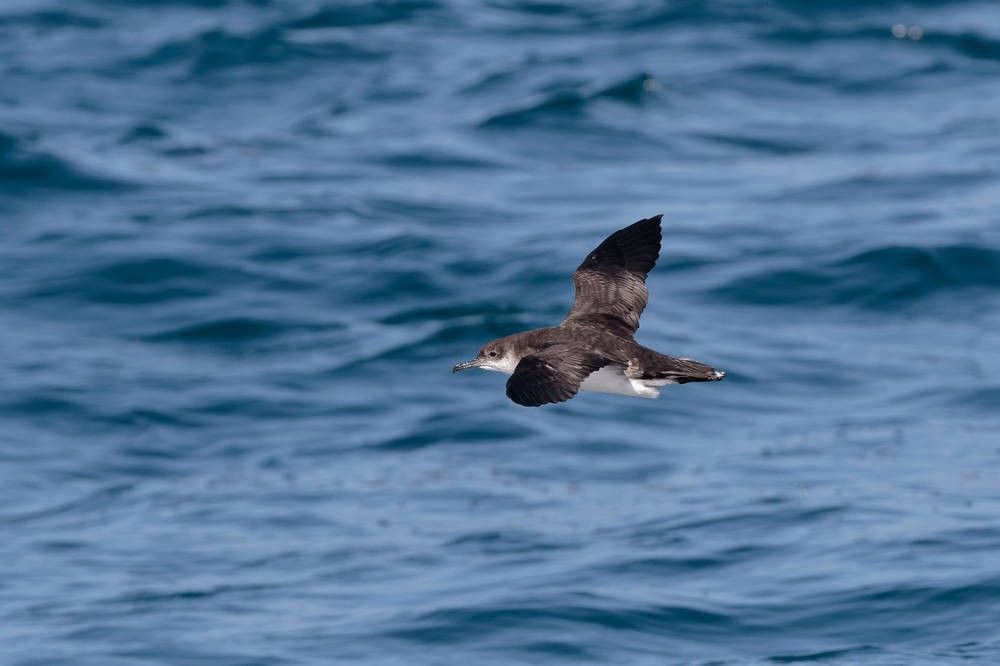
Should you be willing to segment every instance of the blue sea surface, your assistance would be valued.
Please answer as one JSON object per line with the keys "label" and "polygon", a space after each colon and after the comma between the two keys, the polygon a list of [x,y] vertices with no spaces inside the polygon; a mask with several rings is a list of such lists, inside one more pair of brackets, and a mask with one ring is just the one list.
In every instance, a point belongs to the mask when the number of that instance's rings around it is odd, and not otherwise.
{"label": "blue sea surface", "polygon": [[[809,662],[860,665],[1000,664],[1000,5],[990,1],[935,2],[447,0],[5,0],[0,6],[0,658],[2,666],[223,666],[607,664],[728,666]],[[725,382],[669,387],[658,402],[587,393],[560,405],[527,410],[506,399],[502,375],[449,371],[491,338],[559,322],[572,301],[571,271],[611,231],[660,212],[665,235],[638,341],[665,353],[696,358],[728,372]]]}

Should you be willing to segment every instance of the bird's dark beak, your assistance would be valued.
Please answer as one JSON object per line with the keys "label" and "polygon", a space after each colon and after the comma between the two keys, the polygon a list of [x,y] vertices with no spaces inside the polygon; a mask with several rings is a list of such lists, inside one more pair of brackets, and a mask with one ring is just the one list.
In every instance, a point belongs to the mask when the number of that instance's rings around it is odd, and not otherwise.
{"label": "bird's dark beak", "polygon": [[481,365],[482,361],[479,358],[464,362],[458,364],[453,367],[453,372],[457,372],[471,368],[477,367]]}

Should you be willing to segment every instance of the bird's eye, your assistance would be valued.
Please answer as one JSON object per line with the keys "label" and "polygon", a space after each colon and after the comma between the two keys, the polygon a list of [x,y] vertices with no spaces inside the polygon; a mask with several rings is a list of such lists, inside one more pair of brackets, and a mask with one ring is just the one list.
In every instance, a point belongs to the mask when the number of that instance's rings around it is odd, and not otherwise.
{"label": "bird's eye", "polygon": [[495,351],[490,351],[488,356],[495,357],[497,356],[497,352]]}

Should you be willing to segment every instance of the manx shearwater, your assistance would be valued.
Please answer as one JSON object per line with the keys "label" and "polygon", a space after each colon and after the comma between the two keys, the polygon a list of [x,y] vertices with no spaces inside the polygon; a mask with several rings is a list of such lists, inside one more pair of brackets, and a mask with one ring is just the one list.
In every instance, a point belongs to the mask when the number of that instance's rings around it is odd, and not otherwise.
{"label": "manx shearwater", "polygon": [[557,326],[532,330],[497,339],[485,345],[474,359],[454,365],[453,372],[475,367],[510,374],[506,388],[507,397],[520,405],[533,406],[566,401],[581,390],[618,394],[635,397],[656,398],[664,385],[721,380],[726,374],[692,359],[667,356],[641,345],[634,340],[640,317],[649,300],[645,280],[658,259],[661,242],[661,214],[639,221],[612,234],[590,253],[574,273],[575,301],[566,318]]}

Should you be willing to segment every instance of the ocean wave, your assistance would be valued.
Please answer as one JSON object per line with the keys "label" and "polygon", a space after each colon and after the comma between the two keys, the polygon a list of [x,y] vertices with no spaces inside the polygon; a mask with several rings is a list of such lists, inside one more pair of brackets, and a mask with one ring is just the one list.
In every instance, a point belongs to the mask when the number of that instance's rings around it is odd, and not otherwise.
{"label": "ocean wave", "polygon": [[584,87],[545,93],[540,100],[517,108],[496,112],[479,123],[480,128],[515,128],[554,122],[561,122],[583,116],[587,108],[596,101],[609,100],[630,104],[640,104],[652,97],[658,95],[662,85],[657,79],[646,73],[639,73],[629,77],[602,87]]}
{"label": "ocean wave", "polygon": [[820,86],[828,84],[830,80],[830,73],[821,74],[810,71],[799,64],[785,63],[760,62],[751,64],[739,64],[727,73],[735,77],[737,81],[744,79],[752,79],[774,81],[797,86]]}
{"label": "ocean wave", "polygon": [[[786,24],[778,27],[769,27],[761,31],[758,37],[764,40],[793,44],[813,44],[818,42],[831,40],[884,42],[888,44],[895,40],[892,34],[890,25],[862,25],[847,27],[824,26],[820,24],[798,25]],[[954,32],[946,30],[936,30],[933,25],[928,25],[926,29],[921,28],[919,40],[907,40],[902,46],[913,48],[935,49],[943,47],[958,55],[973,59],[995,61],[1000,59],[1000,40],[977,32],[967,31]]]}
{"label": "ocean wave", "polygon": [[775,18],[775,12],[766,7],[738,2],[688,2],[660,3],[635,0],[620,3],[556,2],[541,0],[499,0],[492,5],[504,12],[502,25],[506,34],[569,33],[608,30],[631,32],[658,30],[673,27],[743,23],[764,23]]}
{"label": "ocean wave", "polygon": [[[628,526],[614,532],[628,541],[633,548],[640,549],[671,547],[683,542],[697,540],[699,532],[716,533],[721,530],[734,537],[753,535],[782,526],[805,525],[813,524],[845,514],[849,509],[848,505],[838,504],[810,507],[791,506],[785,498],[777,497],[759,501],[748,509],[728,510],[713,515],[681,516],[667,520],[654,520]],[[756,551],[746,556],[764,554]]]}
{"label": "ocean wave", "polygon": [[79,13],[64,10],[52,9],[0,14],[0,27],[9,26],[28,26],[39,29],[66,28],[83,28],[94,29],[103,27],[108,24],[105,20]]}
{"label": "ocean wave", "polygon": [[938,295],[967,289],[1000,287],[1000,250],[986,247],[965,245],[946,245],[937,247],[907,246],[889,246],[862,251],[846,258],[830,261],[807,268],[795,266],[766,270],[732,280],[711,290],[712,295],[735,302],[759,305],[795,304],[817,306],[848,305],[877,309],[893,309],[910,305]]}
{"label": "ocean wave", "polygon": [[931,41],[943,43],[957,52],[970,58],[995,61],[1000,59],[1000,39],[990,38],[976,33],[966,32],[965,33],[941,35],[931,35]]}
{"label": "ocean wave", "polygon": [[423,419],[417,427],[412,428],[405,434],[380,441],[374,448],[393,451],[406,451],[447,444],[473,445],[485,442],[518,441],[533,435],[534,431],[523,424],[512,419],[502,418],[493,418],[479,419],[473,424],[459,416],[448,414],[446,415],[433,415]]}
{"label": "ocean wave", "polygon": [[479,322],[491,321],[511,321],[522,317],[526,314],[524,309],[514,305],[494,302],[478,303],[468,304],[453,304],[438,306],[423,306],[415,308],[406,308],[382,318],[379,322],[389,325],[408,325],[418,323],[435,323],[460,321],[469,318],[475,319]]}
{"label": "ocean wave", "polygon": [[[832,70],[828,68],[817,67],[811,70],[802,65],[777,64],[764,62],[737,66],[725,74],[726,81],[733,80],[740,89],[759,89],[764,86],[775,94],[785,95],[793,99],[801,96],[804,88],[826,88],[838,93],[861,95],[873,93],[883,94],[911,89],[920,83],[922,78],[944,75],[955,71],[954,65],[945,58],[938,57],[915,65],[910,64],[875,69],[862,69]],[[799,125],[795,131],[807,130],[809,125]]]}
{"label": "ocean wave", "polygon": [[153,141],[166,138],[168,134],[166,130],[160,126],[154,123],[140,123],[135,125],[125,133],[122,136],[119,141],[123,144],[127,144],[136,142]]}
{"label": "ocean wave", "polygon": [[366,2],[339,2],[325,6],[311,14],[285,23],[284,27],[295,30],[310,30],[334,28],[374,26],[400,22],[411,24],[426,16],[438,16],[445,12],[445,5],[431,0],[377,0]]}
{"label": "ocean wave", "polygon": [[12,135],[0,132],[0,193],[21,193],[26,188],[38,188],[67,190],[94,191],[123,190],[137,187],[136,184],[111,176],[92,172],[88,169],[75,165],[68,159],[35,147],[32,142],[20,139]]}
{"label": "ocean wave", "polygon": [[169,330],[155,333],[144,337],[147,342],[171,342],[202,343],[226,346],[273,338],[297,332],[319,332],[327,330],[343,328],[342,325],[269,320],[251,317],[225,317],[186,325]]}
{"label": "ocean wave", "polygon": [[774,654],[768,657],[769,661],[780,664],[808,662],[826,662],[834,659],[849,658],[854,658],[864,655],[872,655],[877,654],[881,651],[874,645],[862,645],[818,651],[803,651]]}
{"label": "ocean wave", "polygon": [[272,27],[246,33],[235,33],[219,29],[208,30],[191,37],[175,40],[157,47],[147,54],[131,60],[124,65],[124,69],[145,68],[184,65],[193,76],[206,75],[239,68],[264,67],[281,67],[302,59],[314,59],[326,62],[378,59],[383,54],[367,46],[360,45],[349,35],[341,34],[337,39],[310,40],[289,38],[294,34],[282,27]]}
{"label": "ocean wave", "polygon": [[868,173],[838,178],[812,185],[787,189],[770,199],[776,201],[809,202],[813,203],[841,201],[858,197],[893,199],[920,200],[940,196],[943,191],[971,188],[994,182],[996,175],[983,169],[962,171],[929,171],[911,174],[890,174]]}
{"label": "ocean wave", "polygon": [[465,155],[458,152],[431,148],[379,155],[370,161],[386,166],[403,169],[423,170],[428,169],[486,169],[498,166],[498,161],[484,156]]}
{"label": "ocean wave", "polygon": [[995,415],[1000,413],[1000,386],[993,385],[984,387],[961,390],[950,396],[947,403],[950,410],[958,410],[962,412],[978,412],[989,415]]}
{"label": "ocean wave", "polygon": [[891,43],[893,39],[889,25],[853,25],[841,27],[836,25],[799,22],[790,22],[777,25],[769,25],[758,32],[757,38],[766,41],[795,45],[809,45],[827,41],[880,41]]}
{"label": "ocean wave", "polygon": [[692,135],[699,139],[725,147],[741,149],[750,152],[777,155],[791,155],[809,153],[814,151],[818,148],[817,144],[806,141],[800,138],[774,136],[772,132],[761,132],[754,134],[743,134],[712,132],[699,132]]}
{"label": "ocean wave", "polygon": [[117,428],[133,428],[139,430],[164,426],[184,428],[194,426],[197,422],[170,409],[147,406],[116,406],[101,403],[99,399],[82,391],[33,390],[24,392],[15,398],[0,403],[0,412],[42,424],[45,428],[58,431],[79,429],[81,423],[87,424],[84,430],[88,432],[113,430]]}
{"label": "ocean wave", "polygon": [[0,514],[0,525],[12,525],[39,521],[69,513],[78,514],[84,514],[105,508],[129,494],[135,487],[130,483],[110,483],[97,488],[91,491],[68,500],[53,504],[47,507],[22,511],[18,513],[6,513]]}
{"label": "ocean wave", "polygon": [[473,532],[464,534],[449,541],[445,546],[448,550],[455,549],[477,555],[510,555],[549,552],[570,548],[569,544],[558,542],[543,534],[524,530],[491,530]]}
{"label": "ocean wave", "polygon": [[49,299],[65,299],[81,302],[113,304],[144,304],[203,298],[213,295],[226,288],[242,289],[263,288],[282,290],[298,290],[309,285],[299,281],[265,274],[229,264],[210,260],[183,259],[167,256],[136,257],[109,261],[61,277],[47,279],[26,290],[25,295],[30,298]]}
{"label": "ocean wave", "polygon": [[525,604],[484,604],[474,607],[458,607],[435,610],[413,619],[407,626],[386,632],[387,636],[424,644],[450,643],[458,644],[482,639],[490,634],[538,630],[542,628],[558,633],[567,628],[653,633],[661,636],[688,637],[737,631],[738,621],[734,616],[694,605],[661,605],[619,606],[609,600],[607,605],[575,603],[545,605],[541,603]]}

